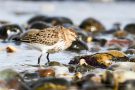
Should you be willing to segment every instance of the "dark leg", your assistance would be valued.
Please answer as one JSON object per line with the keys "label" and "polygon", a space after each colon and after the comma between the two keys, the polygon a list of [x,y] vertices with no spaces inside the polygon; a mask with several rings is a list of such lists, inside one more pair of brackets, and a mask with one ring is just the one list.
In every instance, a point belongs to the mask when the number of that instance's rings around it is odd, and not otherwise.
{"label": "dark leg", "polygon": [[49,58],[49,54],[48,52],[46,57],[48,61],[48,64],[50,62]]}
{"label": "dark leg", "polygon": [[38,58],[38,64],[40,64],[40,59],[41,61],[42,53]]}

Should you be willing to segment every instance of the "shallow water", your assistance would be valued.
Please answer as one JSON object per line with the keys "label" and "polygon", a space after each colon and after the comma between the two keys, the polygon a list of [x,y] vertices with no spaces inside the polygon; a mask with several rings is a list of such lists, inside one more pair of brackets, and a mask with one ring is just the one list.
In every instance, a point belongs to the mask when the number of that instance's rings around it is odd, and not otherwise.
{"label": "shallow water", "polygon": [[[16,44],[10,43],[0,43],[0,49],[1,47],[0,56],[0,65],[1,69],[7,68],[11,68],[21,71],[25,70],[27,67],[27,70],[31,69],[31,67],[37,65],[37,60],[41,53],[40,52],[33,49],[29,49],[26,45],[23,44],[19,46],[14,45]],[[61,62],[65,64],[67,64],[69,61],[75,54],[72,53],[72,54],[68,52],[59,52],[61,53],[52,54],[51,53],[49,57],[51,61],[57,61]],[[7,53],[5,48],[10,45],[11,45],[15,47],[17,49],[16,52],[12,53]],[[46,54],[42,56],[41,61],[41,65],[43,65],[47,62],[46,58]]]}
{"label": "shallow water", "polygon": [[[0,0],[0,20],[6,20],[14,23],[25,24],[29,18],[36,14],[43,14],[51,16],[63,16],[71,18],[76,25],[79,25],[81,21],[88,17],[94,17],[101,21],[107,28],[111,28],[113,23],[118,22],[122,23],[122,26],[130,22],[134,22],[135,18],[135,13],[133,12],[135,9],[135,3],[100,3],[80,2],[59,2],[61,3],[55,2],[36,2],[36,4],[32,2],[26,2],[18,1],[20,2],[15,1],[11,2],[12,1],[7,1],[1,2]],[[37,65],[37,59],[40,54],[38,51],[29,49],[26,48],[26,45],[22,44],[23,45],[18,46],[12,43],[0,43],[0,69],[9,68],[13,68],[20,71],[26,70],[34,68],[26,65]],[[67,64],[71,58],[77,54],[66,52],[61,52],[59,53],[58,53],[50,55],[50,59],[53,60],[59,61],[63,63]],[[12,45],[16,47],[17,49],[18,50],[14,53],[6,53],[5,49],[8,45]],[[46,62],[45,55],[42,58],[41,63],[43,64]],[[21,13],[21,15],[17,15],[14,13]]]}

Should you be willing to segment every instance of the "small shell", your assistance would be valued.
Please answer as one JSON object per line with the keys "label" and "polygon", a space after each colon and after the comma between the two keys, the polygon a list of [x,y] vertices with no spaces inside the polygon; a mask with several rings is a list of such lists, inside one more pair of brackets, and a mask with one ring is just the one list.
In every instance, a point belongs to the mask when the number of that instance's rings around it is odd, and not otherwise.
{"label": "small shell", "polygon": [[114,33],[114,36],[120,38],[124,38],[129,34],[127,32],[120,30],[122,31],[118,31]]}
{"label": "small shell", "polygon": [[86,59],[80,59],[80,60],[79,64],[82,65],[88,65],[85,60]]}
{"label": "small shell", "polygon": [[87,37],[87,43],[91,43],[93,39],[92,37]]}
{"label": "small shell", "polygon": [[17,51],[17,49],[15,47],[11,46],[7,46],[6,50],[8,53],[12,53]]}

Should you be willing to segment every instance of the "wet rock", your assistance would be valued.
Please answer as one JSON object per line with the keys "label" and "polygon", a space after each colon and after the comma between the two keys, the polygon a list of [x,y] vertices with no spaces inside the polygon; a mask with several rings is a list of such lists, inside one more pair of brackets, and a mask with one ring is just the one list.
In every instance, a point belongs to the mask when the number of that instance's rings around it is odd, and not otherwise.
{"label": "wet rock", "polygon": [[88,18],[86,19],[81,23],[79,27],[83,29],[87,32],[92,32],[94,34],[102,32],[105,30],[105,27],[97,20],[93,18]]}
{"label": "wet rock", "polygon": [[91,80],[92,77],[96,76],[96,74],[91,73],[86,75],[83,77],[83,81],[84,80],[86,81]]}
{"label": "wet rock", "polygon": [[110,71],[105,71],[107,72],[103,73],[101,77],[102,77],[101,82],[102,80],[102,84],[103,82],[107,88],[108,87],[114,88],[115,86],[115,79],[113,73]]}
{"label": "wet rock", "polygon": [[52,69],[39,69],[38,72],[40,77],[55,77],[55,71]]}
{"label": "wet rock", "polygon": [[94,42],[99,45],[103,47],[104,46],[106,46],[104,45],[108,42],[107,41],[106,39],[100,39],[94,38],[93,37],[92,42]]}
{"label": "wet rock", "polygon": [[95,75],[91,77],[90,80],[96,83],[101,83],[101,76],[97,75]]}
{"label": "wet rock", "polygon": [[36,21],[28,25],[27,29],[38,29],[42,30],[51,26],[50,24],[49,26],[49,24],[42,21]]}
{"label": "wet rock", "polygon": [[135,88],[135,80],[128,80],[124,82],[119,84],[119,86],[118,90],[134,90]]}
{"label": "wet rock", "polygon": [[52,61],[47,64],[50,66],[60,66],[61,64],[60,63],[55,61]]}
{"label": "wet rock", "polygon": [[133,53],[133,56],[129,56],[129,62],[135,62],[135,58]]}
{"label": "wet rock", "polygon": [[11,22],[0,20],[0,26],[5,25],[10,23]]}
{"label": "wet rock", "polygon": [[131,45],[130,47],[129,45],[129,49],[135,49],[135,45]]}
{"label": "wet rock", "polygon": [[0,89],[3,90],[7,90],[11,89],[18,90],[31,90],[28,85],[27,85],[19,74],[15,71],[11,69],[6,69],[1,71],[0,72]]}
{"label": "wet rock", "polygon": [[72,80],[72,75],[70,75],[69,70],[67,66],[51,66],[51,67],[55,72],[55,77],[60,78],[64,78],[68,80]]}
{"label": "wet rock", "polygon": [[[38,73],[36,72],[26,72],[21,74],[25,74],[23,76],[23,79],[27,82],[32,82],[37,81],[40,77]],[[30,84],[31,86],[31,83]]]}
{"label": "wet rock", "polygon": [[6,24],[8,25],[4,25],[0,27],[0,37],[1,39],[6,40],[7,39],[8,40],[12,40],[15,36],[20,35],[23,31],[22,27],[18,26],[20,25],[14,24]]}
{"label": "wet rock", "polygon": [[116,57],[126,57],[126,54],[121,51],[115,50],[110,50],[107,52],[105,52],[112,55]]}
{"label": "wet rock", "polygon": [[110,46],[109,45],[108,50],[116,50],[121,51],[122,49],[122,47],[118,45],[112,45],[114,46]]}
{"label": "wet rock", "polygon": [[71,46],[67,49],[67,51],[76,52],[78,53],[82,51],[83,50],[87,50],[85,51],[89,50],[89,49],[86,43],[82,41],[78,40],[77,40],[73,42]]}
{"label": "wet rock", "polygon": [[128,80],[135,80],[135,76],[134,78],[135,74],[135,72],[131,71],[119,70],[117,70],[113,72],[115,77],[115,81],[116,79],[118,83],[122,83]]}
{"label": "wet rock", "polygon": [[132,55],[135,54],[135,49],[128,49],[123,53],[128,54]]}
{"label": "wet rock", "polygon": [[78,72],[77,71],[74,75],[73,79],[76,80],[78,80],[82,78],[83,77],[82,73]]}
{"label": "wet rock", "polygon": [[92,46],[89,51],[91,52],[95,52],[95,53],[100,51],[101,49],[102,48],[98,45],[94,45],[96,46]]}
{"label": "wet rock", "polygon": [[82,90],[108,90],[104,85],[100,83],[96,83],[91,81],[87,82],[86,81],[83,85]]}
{"label": "wet rock", "polygon": [[102,82],[105,83],[106,86],[108,87],[108,86],[113,88],[117,90],[119,90],[121,88],[125,89],[124,88],[120,86],[123,84],[124,86],[124,83],[130,80],[133,81],[131,80],[135,80],[135,78],[131,75],[134,75],[135,73],[130,71],[117,70],[113,72],[108,71],[105,73],[106,74],[102,76],[103,78]]}
{"label": "wet rock", "polygon": [[116,50],[110,50],[107,52],[105,53],[111,54],[114,58],[111,60],[119,62],[121,61],[126,62],[124,61],[129,61],[129,59],[124,52]]}
{"label": "wet rock", "polygon": [[115,32],[114,35],[115,37],[120,38],[127,38],[125,37],[129,34],[128,33],[122,30]]}
{"label": "wet rock", "polygon": [[115,63],[113,64],[109,67],[107,68],[110,70],[114,70],[112,71],[119,70],[131,71],[135,71],[135,63],[131,62],[118,62],[120,63]]}
{"label": "wet rock", "polygon": [[46,79],[40,79],[39,81],[35,82],[36,83],[32,85],[34,86],[32,90],[68,90],[70,84],[67,80],[60,78],[44,78]]}
{"label": "wet rock", "polygon": [[74,73],[76,70],[75,66],[73,65],[69,65],[69,67],[68,68],[70,73]]}
{"label": "wet rock", "polygon": [[91,38],[93,37],[87,35],[85,32],[81,31],[76,31],[78,36],[78,38],[81,42],[82,41],[86,43],[91,42],[90,39]]}
{"label": "wet rock", "polygon": [[125,31],[131,34],[135,34],[135,23],[129,23],[131,24],[127,24],[124,28]]}
{"label": "wet rock", "polygon": [[124,39],[113,39],[107,42],[107,44],[108,46],[117,45],[125,47],[131,46],[133,43],[133,41],[132,40]]}
{"label": "wet rock", "polygon": [[49,16],[41,15],[37,15],[35,16],[34,16],[28,20],[27,24],[28,22],[28,26],[29,25],[35,22],[41,21],[42,22],[46,22],[46,20],[48,17]]}
{"label": "wet rock", "polygon": [[74,59],[70,61],[69,64],[78,64],[82,58],[83,59],[87,62],[86,63],[92,66],[101,68],[105,68],[109,67],[112,63],[112,60],[110,60],[114,57],[112,55],[105,53],[97,53],[92,55],[91,55],[77,56],[73,58]]}
{"label": "wet rock", "polygon": [[86,73],[90,71],[92,71],[96,68],[95,67],[90,65],[86,65],[82,64],[84,65],[69,65],[69,71],[70,73],[81,72],[82,74]]}
{"label": "wet rock", "polygon": [[118,30],[118,33],[121,29],[121,23],[117,22],[113,24],[112,28],[103,32],[103,34],[113,34],[117,32]]}
{"label": "wet rock", "polygon": [[66,24],[73,25],[72,19],[71,21],[69,18],[65,17],[50,17],[46,19],[46,22],[49,23],[54,26],[58,25],[62,25]]}

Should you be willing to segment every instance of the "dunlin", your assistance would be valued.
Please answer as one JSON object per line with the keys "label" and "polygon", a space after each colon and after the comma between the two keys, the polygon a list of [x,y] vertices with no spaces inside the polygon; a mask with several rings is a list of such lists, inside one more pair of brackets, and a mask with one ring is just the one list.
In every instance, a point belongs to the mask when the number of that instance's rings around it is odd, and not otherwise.
{"label": "dunlin", "polygon": [[77,36],[76,32],[70,29],[65,28],[61,26],[53,26],[55,27],[51,27],[41,30],[34,29],[30,30],[22,35],[20,39],[22,41],[20,42],[25,42],[27,44],[40,51],[41,51],[41,54],[38,59],[38,64],[40,64],[40,61],[42,54],[47,53],[47,58],[48,62],[50,62],[49,58],[49,54],[52,53],[58,52],[66,49],[71,46],[72,42],[76,40]]}

